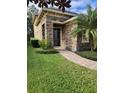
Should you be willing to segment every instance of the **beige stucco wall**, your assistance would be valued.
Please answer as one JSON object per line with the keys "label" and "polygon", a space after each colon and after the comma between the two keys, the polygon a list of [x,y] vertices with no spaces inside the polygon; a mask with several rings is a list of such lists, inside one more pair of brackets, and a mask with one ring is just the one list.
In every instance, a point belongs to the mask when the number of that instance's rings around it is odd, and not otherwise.
{"label": "beige stucco wall", "polygon": [[41,24],[40,24],[37,26],[34,25],[34,38],[41,40],[42,38],[42,33]]}
{"label": "beige stucco wall", "polygon": [[[46,25],[46,16],[45,15],[41,18],[40,23],[37,25],[35,24],[35,21],[33,27],[34,27],[34,38],[39,39],[39,40],[42,40],[42,26],[44,24]],[[47,37],[47,34],[46,34],[46,28],[45,28],[45,38]],[[45,26],[46,27],[46,26]]]}

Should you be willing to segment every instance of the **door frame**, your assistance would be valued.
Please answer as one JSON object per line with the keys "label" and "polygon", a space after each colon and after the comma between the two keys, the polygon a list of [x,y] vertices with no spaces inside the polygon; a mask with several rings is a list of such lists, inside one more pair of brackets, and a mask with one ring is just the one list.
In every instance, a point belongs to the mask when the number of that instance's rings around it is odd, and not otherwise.
{"label": "door frame", "polygon": [[54,34],[53,36],[53,46],[56,47],[61,47],[62,43],[62,27],[58,26],[57,27],[53,27],[53,34],[54,32],[54,30],[55,28],[60,29],[60,46],[54,46]]}

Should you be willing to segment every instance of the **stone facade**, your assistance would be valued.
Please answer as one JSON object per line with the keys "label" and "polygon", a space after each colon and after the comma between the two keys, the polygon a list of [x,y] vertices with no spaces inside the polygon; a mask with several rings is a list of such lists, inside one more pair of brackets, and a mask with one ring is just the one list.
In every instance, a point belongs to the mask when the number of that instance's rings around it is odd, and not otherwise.
{"label": "stone facade", "polygon": [[76,51],[77,49],[77,37],[74,37],[72,34],[73,29],[77,26],[77,23],[75,21],[71,21],[67,23],[64,25],[63,32],[64,35],[63,36],[62,42],[63,40],[64,45],[67,45],[65,47],[66,49]]}
{"label": "stone facade", "polygon": [[[36,18],[34,24],[34,37],[40,40],[44,39],[43,38],[43,29],[42,27],[44,23],[45,27],[45,30],[44,28],[45,34],[45,39],[49,39],[51,42],[52,46],[54,46],[53,29],[56,28],[60,28],[60,35],[61,33],[60,37],[61,41],[60,40],[60,44],[61,42],[60,47],[66,49],[73,51],[76,51],[80,49],[81,45],[81,37],[79,34],[77,37],[73,37],[72,32],[75,27],[77,27],[77,23],[76,20],[70,20],[72,19],[77,15],[69,13],[62,13],[51,11],[52,10],[48,11],[44,10],[43,12],[43,9],[39,17]],[[40,20],[38,23],[37,20]],[[38,24],[35,24],[36,23]]]}
{"label": "stone facade", "polygon": [[50,41],[51,39],[51,43],[53,47],[53,26],[52,22],[48,17],[47,15],[46,25],[47,33],[47,37]]}

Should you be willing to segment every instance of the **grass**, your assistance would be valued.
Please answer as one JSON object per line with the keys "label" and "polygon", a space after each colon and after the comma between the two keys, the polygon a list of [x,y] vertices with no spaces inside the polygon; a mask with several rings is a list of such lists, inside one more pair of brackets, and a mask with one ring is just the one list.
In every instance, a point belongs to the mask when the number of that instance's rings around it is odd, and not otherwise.
{"label": "grass", "polygon": [[97,61],[97,52],[95,51],[77,51],[76,53],[81,56],[92,60]]}
{"label": "grass", "polygon": [[27,68],[27,79],[28,79],[27,83],[28,83],[27,87],[28,93],[96,93],[96,71],[87,69],[88,68],[81,67],[67,60],[59,54],[42,54],[36,53],[36,49],[32,48],[33,47],[28,46],[28,50],[27,54],[28,58]]}

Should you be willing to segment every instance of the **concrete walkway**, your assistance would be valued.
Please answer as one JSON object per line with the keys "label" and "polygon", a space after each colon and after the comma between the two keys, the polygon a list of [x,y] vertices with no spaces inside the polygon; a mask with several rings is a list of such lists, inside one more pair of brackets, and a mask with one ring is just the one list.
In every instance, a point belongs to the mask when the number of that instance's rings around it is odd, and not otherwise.
{"label": "concrete walkway", "polygon": [[65,57],[67,59],[81,66],[83,66],[87,68],[94,69],[92,70],[97,70],[97,62],[95,61],[90,60],[82,57],[72,52],[67,50],[57,49],[61,55]]}

